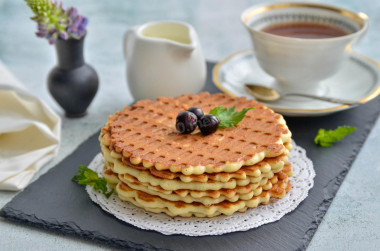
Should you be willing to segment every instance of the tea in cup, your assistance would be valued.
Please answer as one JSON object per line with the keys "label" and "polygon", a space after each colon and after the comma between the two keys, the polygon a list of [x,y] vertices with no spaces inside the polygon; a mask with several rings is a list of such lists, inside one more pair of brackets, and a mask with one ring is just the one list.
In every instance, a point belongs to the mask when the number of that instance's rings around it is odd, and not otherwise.
{"label": "tea in cup", "polygon": [[363,13],[355,13],[344,9],[323,4],[296,2],[280,3],[263,4],[251,7],[244,11],[241,16],[241,20],[249,32],[252,40],[255,54],[258,62],[262,69],[276,79],[276,87],[282,91],[309,93],[323,95],[325,89],[319,84],[321,80],[328,78],[338,71],[346,56],[345,51],[356,41],[363,36],[368,26],[368,17]]}

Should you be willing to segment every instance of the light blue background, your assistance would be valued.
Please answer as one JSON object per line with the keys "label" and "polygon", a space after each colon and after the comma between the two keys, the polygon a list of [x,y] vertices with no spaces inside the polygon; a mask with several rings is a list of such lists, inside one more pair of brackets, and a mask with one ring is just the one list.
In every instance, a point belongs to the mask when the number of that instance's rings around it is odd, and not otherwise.
{"label": "light blue background", "polygon": [[[241,12],[246,8],[261,1],[235,0],[210,0],[206,1],[194,0],[179,1],[137,0],[124,1],[120,0],[97,1],[85,0],[78,1],[65,0],[64,7],[74,6],[78,8],[79,12],[90,19],[85,46],[85,58],[98,72],[100,79],[100,89],[86,117],[79,119],[71,119],[63,118],[61,150],[55,160],[42,169],[38,175],[42,174],[69,154],[83,141],[101,127],[109,115],[131,102],[132,98],[126,86],[125,75],[125,64],[122,52],[122,40],[124,31],[132,26],[155,20],[181,20],[192,24],[198,33],[206,60],[219,61],[231,53],[251,47],[250,40],[239,19]],[[309,246],[308,250],[380,250],[380,245],[380,155],[380,124],[377,122],[337,194]],[[63,113],[48,93],[46,85],[46,78],[49,71],[56,63],[54,47],[48,45],[47,41],[35,37],[36,24],[28,18],[33,15],[23,1],[7,0],[0,0],[0,59],[28,88],[33,93],[45,101],[62,117]],[[106,247],[88,241],[51,233],[26,226],[14,224],[0,219],[0,250],[62,250],[100,250]],[[332,4],[356,11],[362,11],[370,16],[370,28],[364,39],[353,49],[380,62],[380,1],[362,0],[334,0],[332,1],[318,1]],[[0,208],[17,194],[13,192],[0,192]]]}

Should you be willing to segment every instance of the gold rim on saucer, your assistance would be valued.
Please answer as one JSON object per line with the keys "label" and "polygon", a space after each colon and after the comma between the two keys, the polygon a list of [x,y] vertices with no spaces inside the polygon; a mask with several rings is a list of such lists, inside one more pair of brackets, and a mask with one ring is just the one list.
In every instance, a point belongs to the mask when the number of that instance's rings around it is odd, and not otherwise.
{"label": "gold rim on saucer", "polygon": [[[222,85],[218,76],[219,70],[220,72],[220,67],[226,63],[239,54],[243,54],[249,52],[255,53],[251,48],[246,50],[239,51],[230,55],[218,63],[214,66],[212,75],[213,81],[216,87],[225,93],[233,97],[237,96],[227,89]],[[295,112],[314,113],[331,112],[336,111],[343,110],[349,107],[348,105],[340,105],[328,108],[318,109],[307,109],[285,108],[277,107],[266,104],[270,109],[280,112],[284,112],[293,113]],[[355,52],[349,47],[346,51],[374,65],[380,70],[380,63],[359,53]],[[377,97],[380,93],[380,85],[374,91],[365,97],[357,101],[362,104],[367,102]]]}

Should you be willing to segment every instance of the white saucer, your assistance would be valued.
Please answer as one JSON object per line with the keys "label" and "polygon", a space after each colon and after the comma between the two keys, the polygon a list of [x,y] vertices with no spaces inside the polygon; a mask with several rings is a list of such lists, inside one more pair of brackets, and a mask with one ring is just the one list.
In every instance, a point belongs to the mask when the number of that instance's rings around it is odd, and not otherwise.
{"label": "white saucer", "polygon": [[[371,59],[357,53],[349,51],[346,60],[339,71],[333,76],[321,82],[321,87],[325,89],[324,96],[333,97],[357,101],[361,103],[365,103],[377,97],[380,93],[380,64]],[[216,86],[224,92],[232,96],[245,96],[248,98],[254,98],[245,91],[244,83],[255,83],[270,87],[276,84],[275,79],[263,71],[260,67],[252,50],[245,50],[231,55],[217,64],[213,70],[213,80]],[[292,96],[286,97],[274,102],[261,102],[275,111],[288,116],[321,116],[352,108],[355,106],[342,105],[299,97]]]}

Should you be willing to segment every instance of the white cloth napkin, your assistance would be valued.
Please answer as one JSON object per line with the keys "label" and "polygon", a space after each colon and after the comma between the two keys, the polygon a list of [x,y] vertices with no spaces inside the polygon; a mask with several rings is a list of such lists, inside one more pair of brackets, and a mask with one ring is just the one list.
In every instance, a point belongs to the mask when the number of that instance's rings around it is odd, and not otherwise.
{"label": "white cloth napkin", "polygon": [[60,140],[61,121],[60,117],[51,110],[44,102],[29,94],[25,87],[8,71],[4,64],[0,62],[0,190],[9,190],[16,191],[25,188],[36,173],[49,161],[57,154]]}

